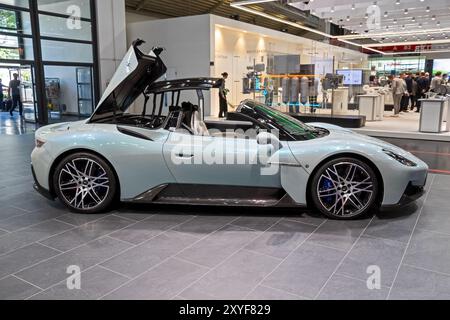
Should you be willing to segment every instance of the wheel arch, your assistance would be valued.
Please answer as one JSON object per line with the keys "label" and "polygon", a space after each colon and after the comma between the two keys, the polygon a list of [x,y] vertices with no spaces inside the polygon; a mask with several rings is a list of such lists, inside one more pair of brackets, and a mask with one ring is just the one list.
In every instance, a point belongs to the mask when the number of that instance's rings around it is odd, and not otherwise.
{"label": "wheel arch", "polygon": [[89,153],[99,157],[108,164],[113,172],[117,182],[117,188],[115,198],[119,197],[121,191],[120,180],[115,168],[108,159],[99,153],[90,149],[86,148],[77,148],[75,149],[71,149],[64,152],[57,157],[53,162],[50,168],[48,177],[49,181],[49,187],[51,195],[56,197],[56,194],[53,183],[53,178],[56,168],[63,159],[73,154],[78,153]]}
{"label": "wheel arch", "polygon": [[378,181],[379,191],[377,201],[381,206],[382,201],[384,197],[384,180],[380,171],[373,161],[366,157],[357,153],[347,152],[345,153],[340,153],[332,155],[326,158],[317,165],[312,172],[309,177],[307,187],[307,193],[306,197],[308,208],[312,203],[312,196],[310,191],[312,182],[318,170],[325,164],[336,159],[343,158],[354,158],[361,161],[367,163],[375,173]]}

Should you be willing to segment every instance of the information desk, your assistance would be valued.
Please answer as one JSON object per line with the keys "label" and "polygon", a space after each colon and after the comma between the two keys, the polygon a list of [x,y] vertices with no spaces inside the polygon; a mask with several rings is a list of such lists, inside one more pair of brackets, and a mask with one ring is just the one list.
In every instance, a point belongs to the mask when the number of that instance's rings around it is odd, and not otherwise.
{"label": "information desk", "polygon": [[[449,100],[447,99],[431,98],[433,99],[421,99],[419,100],[422,104],[420,120],[420,126],[419,131],[426,133],[439,133],[446,132],[450,131],[450,126],[447,120],[450,119],[450,115]],[[447,121],[446,128],[445,130],[443,129],[446,121]]]}

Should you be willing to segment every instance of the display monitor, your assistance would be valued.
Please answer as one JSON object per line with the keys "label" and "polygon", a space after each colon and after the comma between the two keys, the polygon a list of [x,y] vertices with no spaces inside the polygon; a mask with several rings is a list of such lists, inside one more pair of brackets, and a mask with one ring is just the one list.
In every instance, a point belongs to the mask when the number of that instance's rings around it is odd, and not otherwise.
{"label": "display monitor", "polygon": [[443,72],[441,73],[446,74],[450,73],[450,59],[436,59],[434,60],[433,69],[433,75],[437,73],[438,72]]}
{"label": "display monitor", "polygon": [[298,74],[300,71],[300,55],[280,55],[278,56],[274,56],[274,59],[273,74]]}
{"label": "display monitor", "polygon": [[355,86],[359,86],[363,85],[363,70],[338,70],[335,72],[339,75],[343,76],[343,83],[345,86],[349,86],[353,85]]}

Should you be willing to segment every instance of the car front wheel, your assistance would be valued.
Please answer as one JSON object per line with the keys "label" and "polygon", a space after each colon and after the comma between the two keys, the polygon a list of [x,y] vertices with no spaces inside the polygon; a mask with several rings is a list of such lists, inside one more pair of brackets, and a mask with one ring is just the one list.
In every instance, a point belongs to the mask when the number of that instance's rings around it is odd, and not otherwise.
{"label": "car front wheel", "polygon": [[312,185],[312,199],[317,209],[330,218],[343,220],[359,218],[369,213],[376,203],[379,191],[379,183],[376,175],[373,169],[365,163],[357,159],[351,158],[342,158],[333,160],[323,165],[317,172],[313,178]]}
{"label": "car front wheel", "polygon": [[97,213],[104,211],[110,207],[114,200],[116,189],[116,179],[114,174],[108,163],[96,155],[87,153],[77,153],[69,156],[64,159],[58,164],[53,177],[53,182],[55,191],[61,201],[70,209],[75,212],[88,214]]}

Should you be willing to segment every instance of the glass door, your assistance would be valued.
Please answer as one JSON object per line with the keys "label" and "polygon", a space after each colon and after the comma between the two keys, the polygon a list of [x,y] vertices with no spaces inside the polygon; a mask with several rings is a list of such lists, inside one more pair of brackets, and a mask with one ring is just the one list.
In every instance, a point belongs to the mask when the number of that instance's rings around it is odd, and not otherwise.
{"label": "glass door", "polygon": [[[37,103],[35,98],[36,86],[35,82],[34,69],[32,65],[0,65],[0,78],[2,81],[2,93],[0,96],[0,109],[5,112],[7,112],[11,109],[13,101],[8,88],[10,81],[14,79],[14,74],[18,74],[18,78],[21,82],[20,87],[20,97],[23,108],[23,116],[25,121],[35,123],[37,119]],[[19,112],[19,106],[16,106],[15,112]]]}
{"label": "glass door", "polygon": [[94,107],[93,94],[93,87],[92,68],[86,67],[81,68],[77,68],[76,72],[78,95],[78,111],[80,117],[89,117],[93,112]]}

